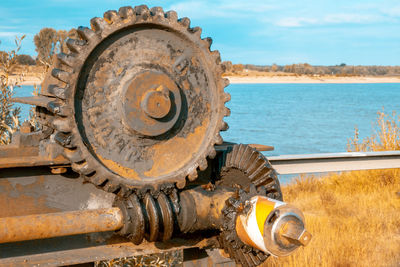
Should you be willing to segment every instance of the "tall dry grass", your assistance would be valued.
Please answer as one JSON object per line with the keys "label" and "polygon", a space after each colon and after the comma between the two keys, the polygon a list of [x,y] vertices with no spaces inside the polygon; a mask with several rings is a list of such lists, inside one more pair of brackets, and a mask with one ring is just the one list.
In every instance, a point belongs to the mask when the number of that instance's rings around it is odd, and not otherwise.
{"label": "tall dry grass", "polygon": [[[264,266],[400,266],[400,169],[357,171],[338,174],[331,174],[323,178],[317,178],[313,176],[301,176],[283,188],[285,201],[294,204],[304,212],[308,229],[313,235],[313,239],[307,247],[301,248],[291,256],[277,259],[270,259]],[[353,151],[359,151],[400,150],[400,117],[395,114],[389,115],[379,111],[374,135],[359,141],[357,130],[354,138],[349,141],[348,148]]]}

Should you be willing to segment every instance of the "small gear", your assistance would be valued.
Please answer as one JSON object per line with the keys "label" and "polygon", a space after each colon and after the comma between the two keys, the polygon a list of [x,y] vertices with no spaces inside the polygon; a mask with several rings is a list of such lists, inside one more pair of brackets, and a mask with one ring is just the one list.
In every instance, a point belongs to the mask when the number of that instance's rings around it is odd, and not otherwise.
{"label": "small gear", "polygon": [[220,175],[215,184],[231,187],[236,187],[237,189],[235,196],[227,200],[226,206],[223,211],[224,219],[224,226],[220,235],[220,245],[235,261],[243,266],[257,266],[266,260],[270,256],[261,251],[244,244],[239,238],[236,233],[236,219],[238,214],[247,211],[248,207],[247,203],[253,196],[262,195],[282,201],[282,194],[279,181],[276,173],[265,156],[258,151],[246,145],[241,144],[233,146],[232,150],[222,154],[219,158],[220,170]]}

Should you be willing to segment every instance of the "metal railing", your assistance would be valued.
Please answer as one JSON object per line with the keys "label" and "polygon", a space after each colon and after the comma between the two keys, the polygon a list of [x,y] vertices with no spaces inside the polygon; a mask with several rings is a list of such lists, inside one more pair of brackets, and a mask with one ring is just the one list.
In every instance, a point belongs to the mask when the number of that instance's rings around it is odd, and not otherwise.
{"label": "metal railing", "polygon": [[332,153],[310,154],[273,156],[267,157],[271,164],[278,174],[294,174],[311,173],[332,172],[343,171],[364,170],[379,169],[400,168],[400,151],[384,151],[380,152],[354,152]]}

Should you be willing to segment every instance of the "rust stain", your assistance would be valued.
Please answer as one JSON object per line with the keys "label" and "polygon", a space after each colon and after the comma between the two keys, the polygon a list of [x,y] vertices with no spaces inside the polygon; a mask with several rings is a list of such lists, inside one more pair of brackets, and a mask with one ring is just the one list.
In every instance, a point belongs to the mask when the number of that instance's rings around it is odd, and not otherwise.
{"label": "rust stain", "polygon": [[47,200],[45,195],[39,196],[33,196],[25,194],[34,190],[31,189],[40,186],[44,182],[44,178],[41,177],[34,182],[34,183],[27,185],[16,184],[15,187],[6,179],[0,180],[0,188],[5,192],[0,194],[0,218],[3,217],[17,216],[37,214],[61,211],[58,209],[47,206]]}
{"label": "rust stain", "polygon": [[72,211],[64,212],[41,214],[12,217],[8,217],[0,218],[0,243],[30,240],[87,233],[96,232],[100,232],[117,230],[123,226],[123,216],[119,208],[115,208],[92,210]]}
{"label": "rust stain", "polygon": [[125,178],[128,178],[136,180],[140,180],[140,178],[137,172],[134,170],[130,168],[125,167],[112,160],[111,160],[104,158],[98,154],[96,153],[97,156],[105,166],[115,173]]}
{"label": "rust stain", "polygon": [[[206,119],[203,124],[199,126],[195,129],[193,133],[188,134],[186,137],[182,137],[170,139],[165,142],[160,143],[153,146],[153,154],[154,152],[153,161],[154,163],[152,168],[148,171],[143,174],[149,177],[157,177],[171,173],[171,170],[177,170],[183,167],[193,156],[194,151],[198,151],[202,145],[203,139],[206,135],[209,123],[209,119]],[[175,153],[177,147],[181,148],[180,153]]]}

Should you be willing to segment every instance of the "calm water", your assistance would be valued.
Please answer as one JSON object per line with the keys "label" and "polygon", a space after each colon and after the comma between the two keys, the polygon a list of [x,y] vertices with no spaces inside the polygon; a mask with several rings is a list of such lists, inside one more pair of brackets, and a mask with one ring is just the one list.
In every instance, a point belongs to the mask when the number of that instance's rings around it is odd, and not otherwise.
{"label": "calm water", "polygon": [[266,153],[270,155],[334,152],[342,152],[346,150],[347,139],[353,136],[355,125],[359,128],[360,136],[369,136],[372,132],[372,125],[376,118],[377,112],[384,107],[386,112],[399,111],[400,105],[400,84],[232,84],[225,90],[232,94],[232,100],[227,104],[231,111],[231,116],[226,120],[231,128],[223,136],[225,140],[246,143],[257,143],[275,146],[275,151]]}
{"label": "calm water", "polygon": [[[228,131],[223,133],[224,140],[245,143],[256,143],[275,146],[275,150],[265,154],[272,155],[335,152],[341,152],[346,150],[347,139],[353,136],[355,126],[359,129],[361,137],[369,136],[373,131],[372,125],[376,118],[377,112],[383,108],[389,113],[395,110],[400,113],[400,83],[396,84],[232,84],[225,90],[231,94],[232,99],[227,105],[231,110],[231,116],[226,119],[230,127]],[[16,96],[30,96],[33,88],[29,85],[15,89]],[[27,117],[29,107],[24,107],[23,114]],[[283,177],[285,181],[289,177]]]}

